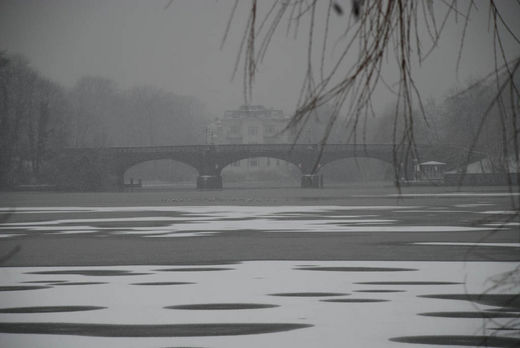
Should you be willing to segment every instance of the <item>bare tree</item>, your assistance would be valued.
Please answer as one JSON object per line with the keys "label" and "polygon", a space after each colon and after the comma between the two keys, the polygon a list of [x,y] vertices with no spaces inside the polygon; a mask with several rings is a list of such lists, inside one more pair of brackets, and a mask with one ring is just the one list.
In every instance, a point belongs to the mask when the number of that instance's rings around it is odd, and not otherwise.
{"label": "bare tree", "polygon": [[0,90],[2,103],[0,133],[1,148],[0,155],[0,186],[6,187],[14,184],[25,177],[25,161],[27,157],[28,150],[26,146],[29,126],[34,111],[35,101],[34,97],[37,83],[39,76],[28,65],[27,61],[18,56],[5,57],[6,63],[0,69]]}
{"label": "bare tree", "polygon": [[21,56],[2,54],[0,58],[0,117],[0,187],[5,188],[20,184],[41,183],[42,176],[53,177],[47,172],[46,161],[56,152],[65,145],[66,132],[65,127],[65,120],[66,116],[64,94],[62,88],[56,84],[44,78],[30,66],[28,62]]}
{"label": "bare tree", "polygon": [[90,147],[109,146],[111,140],[109,134],[107,125],[111,120],[115,114],[111,108],[117,99],[118,93],[115,83],[111,80],[105,78],[99,77],[86,76],[79,79],[70,93],[70,98],[73,108],[72,125],[71,129],[72,133],[72,143],[76,146],[85,146]]}
{"label": "bare tree", "polygon": [[[518,85],[514,78],[520,67],[520,56],[509,57],[504,47],[504,36],[511,40],[520,47],[519,36],[505,20],[495,0],[478,2],[467,0],[460,9],[458,1],[408,0],[352,0],[350,11],[338,1],[296,0],[273,0],[269,8],[263,9],[259,1],[250,0],[248,17],[235,67],[235,73],[241,66],[243,72],[244,98],[246,102],[251,98],[257,68],[267,53],[274,34],[286,22],[286,31],[307,36],[307,67],[297,106],[288,127],[297,127],[299,134],[318,107],[328,104],[333,108],[322,140],[324,144],[342,114],[346,119],[345,138],[349,141],[357,142],[358,130],[363,128],[369,115],[374,115],[373,102],[374,89],[381,85],[387,86],[395,95],[393,119],[393,137],[395,178],[400,178],[399,152],[416,157],[416,125],[421,118],[428,125],[421,96],[412,73],[414,64],[421,64],[436,47],[448,20],[453,18],[459,22],[463,29],[456,65],[458,69],[469,21],[476,10],[488,10],[495,54],[495,65],[491,74],[477,84],[494,80],[494,96],[481,114],[477,123],[474,141],[480,136],[492,110],[498,110],[497,116],[504,129],[515,129],[511,134],[503,134],[513,146],[506,147],[512,151],[506,154],[518,163],[519,151],[518,99],[520,95]],[[343,34],[331,45],[330,27],[338,21],[345,24]],[[382,70],[385,65],[398,72],[397,82],[391,86],[385,81]],[[224,38],[225,42],[239,3],[235,0]],[[318,23],[325,29],[318,33]],[[333,55],[333,61],[326,64]],[[514,5],[520,7],[517,1]]]}
{"label": "bare tree", "polygon": [[[268,8],[262,8],[259,0],[250,0],[247,23],[237,57],[234,73],[242,69],[244,98],[246,103],[251,99],[257,68],[267,53],[274,34],[286,23],[286,32],[305,36],[307,43],[307,66],[297,105],[288,127],[295,127],[299,136],[318,108],[328,104],[331,108],[331,114],[321,142],[326,143],[341,114],[346,118],[345,139],[356,143],[359,128],[365,134],[368,115],[374,115],[373,102],[374,92],[378,86],[386,86],[395,96],[390,125],[392,129],[393,158],[395,181],[398,186],[402,159],[398,154],[406,153],[406,158],[417,156],[416,142],[419,123],[424,127],[431,127],[413,72],[414,65],[419,65],[435,50],[449,20],[454,18],[462,27],[456,68],[458,72],[469,22],[477,10],[487,10],[494,54],[494,65],[488,75],[452,97],[448,102],[455,106],[458,101],[470,102],[471,97],[478,97],[480,92],[488,92],[487,105],[476,112],[467,146],[468,155],[465,165],[469,162],[471,152],[483,144],[495,147],[491,152],[499,152],[504,163],[513,163],[516,170],[511,174],[508,166],[509,190],[520,192],[520,186],[512,184],[512,174],[520,183],[520,87],[520,36],[506,20],[500,6],[506,3],[520,11],[520,1],[499,2],[492,0],[458,2],[454,0],[440,1],[424,0],[350,0],[350,11],[338,1],[296,0],[273,0]],[[499,280],[498,286],[513,284],[518,287],[519,267]],[[333,42],[330,33],[331,24],[339,20],[345,25],[342,35]],[[390,84],[384,79],[383,68],[389,66],[398,73],[397,83]],[[224,36],[225,43],[240,1],[235,0]],[[511,195],[511,205],[516,217],[520,214],[520,196]],[[516,45],[512,55],[505,48],[505,39]],[[517,320],[508,327],[519,327]],[[320,32],[316,29],[319,23],[324,29]],[[450,125],[460,128],[460,121]]]}

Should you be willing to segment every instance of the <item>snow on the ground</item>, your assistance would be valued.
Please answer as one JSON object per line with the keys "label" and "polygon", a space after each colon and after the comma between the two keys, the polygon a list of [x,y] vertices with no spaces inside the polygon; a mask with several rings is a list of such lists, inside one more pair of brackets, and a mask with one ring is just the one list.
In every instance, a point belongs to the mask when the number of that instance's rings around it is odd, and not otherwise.
{"label": "snow on the ground", "polygon": [[[477,335],[490,334],[488,328],[509,319],[494,319],[495,323],[486,325],[484,319],[471,319],[431,317],[418,315],[427,312],[482,311],[492,307],[465,301],[424,298],[420,295],[485,293],[493,284],[490,280],[494,275],[513,270],[518,264],[505,262],[427,262],[263,261],[226,265],[202,266],[122,266],[100,267],[17,267],[0,269],[0,286],[49,285],[46,289],[16,291],[0,291],[0,308],[40,306],[101,306],[107,309],[77,312],[17,314],[0,314],[0,323],[13,322],[38,322],[130,324],[260,323],[285,323],[308,324],[312,327],[277,333],[218,337],[124,338],[112,338],[60,335],[0,334],[0,347],[166,347],[179,346],[202,347],[336,347],[341,346],[364,347],[397,347],[403,344],[387,341],[391,337],[425,335]],[[197,310],[165,309],[166,306],[213,303],[245,303],[278,305],[271,308],[232,310]],[[339,296],[273,296],[273,294],[308,292],[347,293]],[[362,303],[323,302],[328,299],[378,299],[386,302]],[[102,275],[81,275],[84,270],[120,271],[118,276]],[[186,282],[179,285],[149,285],[155,282]],[[360,292],[360,290],[396,290],[400,292]],[[376,285],[378,282],[399,282],[395,284]],[[79,285],[83,282],[93,282],[99,284]],[[500,293],[501,288],[496,288],[490,293]],[[421,285],[406,282],[428,282]],[[79,282],[78,285],[56,285]],[[148,285],[135,285],[145,281]],[[318,265],[322,270],[312,270]],[[208,268],[220,269],[211,272]]]}
{"label": "snow on the ground", "polygon": [[[93,217],[80,217],[65,219],[49,219],[41,221],[8,222],[0,224],[0,231],[5,231],[7,236],[18,236],[9,232],[15,231],[21,235],[41,232],[57,234],[102,233],[116,235],[123,235],[127,234],[148,237],[166,237],[205,236],[220,232],[241,231],[278,232],[338,232],[342,233],[355,232],[447,232],[493,230],[496,226],[485,225],[475,226],[435,225],[404,225],[394,218],[385,217],[380,215],[396,212],[405,214],[414,213],[432,213],[437,214],[459,212],[454,210],[420,209],[416,206],[372,206],[285,206],[281,207],[261,206],[195,206],[173,207],[154,206],[132,207],[46,207],[21,208],[16,212],[80,212],[97,215]],[[98,217],[99,213],[111,214],[128,213],[128,217]],[[153,213],[168,213],[175,216],[153,215]],[[132,216],[136,213],[152,215],[150,216]],[[349,212],[358,212],[350,216]],[[143,225],[149,222],[149,226]]]}

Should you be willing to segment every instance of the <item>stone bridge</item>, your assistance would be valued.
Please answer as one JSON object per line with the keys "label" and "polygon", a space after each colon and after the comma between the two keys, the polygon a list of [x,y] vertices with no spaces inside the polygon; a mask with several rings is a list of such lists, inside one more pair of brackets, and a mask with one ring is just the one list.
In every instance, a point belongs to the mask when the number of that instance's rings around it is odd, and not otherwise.
{"label": "stone bridge", "polygon": [[[455,168],[467,159],[467,152],[459,148],[443,146],[417,145],[414,151],[395,151],[392,144],[328,144],[324,145],[310,144],[240,144],[238,145],[200,145],[178,146],[122,147],[98,148],[68,148],[60,157],[58,165],[63,175],[64,187],[82,190],[107,190],[122,189],[124,185],[124,174],[130,167],[143,162],[154,160],[169,159],[186,164],[198,170],[197,187],[202,189],[209,188],[222,188],[221,171],[231,163],[244,159],[259,157],[267,157],[287,161],[300,168],[302,175],[302,187],[319,187],[319,170],[329,163],[338,160],[356,157],[375,158],[392,164],[397,163],[400,167],[400,179],[412,179],[413,163],[434,160],[447,163],[447,169]],[[473,155],[471,159],[478,159],[483,156]]]}

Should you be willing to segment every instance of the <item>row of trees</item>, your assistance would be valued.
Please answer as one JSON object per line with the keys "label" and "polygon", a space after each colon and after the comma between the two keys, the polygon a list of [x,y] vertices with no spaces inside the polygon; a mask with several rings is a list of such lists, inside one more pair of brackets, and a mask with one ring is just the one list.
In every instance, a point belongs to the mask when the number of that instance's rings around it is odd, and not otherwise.
{"label": "row of trees", "polygon": [[[51,81],[34,70],[24,58],[3,53],[0,57],[0,188],[32,183],[49,183],[57,176],[49,161],[64,147],[140,146],[200,144],[204,142],[203,128],[208,124],[204,107],[196,98],[176,95],[150,86],[140,86],[125,90],[120,90],[112,80],[96,77],[83,77],[71,88],[66,88]],[[483,111],[491,104],[496,94],[495,87],[485,83],[477,83],[459,93],[454,93],[442,103],[428,102],[424,107],[424,113],[416,111],[414,134],[416,143],[447,144],[469,148],[486,153],[494,172],[506,171],[508,164],[507,153],[515,153],[514,129],[509,127],[501,115],[500,105],[496,105],[482,118]],[[300,130],[298,142],[320,142],[326,133],[328,143],[348,142],[391,143],[402,137],[399,131],[406,132],[408,125],[402,124],[392,111],[377,117],[367,119],[365,124],[357,127],[357,136],[346,132],[343,127],[329,128],[332,113],[330,105],[323,105],[317,109]],[[372,165],[366,170],[370,173]]]}
{"label": "row of trees", "polygon": [[55,168],[49,163],[64,147],[142,146],[193,144],[202,142],[202,130],[206,122],[204,107],[200,101],[193,97],[176,95],[150,86],[140,86],[125,90],[118,89],[114,81],[97,77],[83,77],[71,88],[66,88],[44,77],[29,65],[28,61],[20,56],[0,53],[0,189],[23,184],[52,183],[52,178],[56,177]]}
{"label": "row of trees", "polygon": [[[486,159],[478,169],[488,172],[501,173],[517,171],[514,155],[519,144],[515,144],[515,128],[508,125],[514,120],[504,120],[504,115],[511,116],[511,112],[502,110],[506,105],[490,107],[496,97],[496,86],[484,80],[479,80],[461,89],[450,92],[444,100],[428,100],[421,108],[417,107],[413,110],[413,135],[415,144],[448,145],[458,148],[462,151],[471,150],[485,154]],[[346,115],[335,120],[335,127],[328,128],[333,112],[328,104],[316,108],[313,112],[299,128],[299,137],[297,141],[303,143],[316,143],[325,140],[330,143],[346,143],[370,144],[379,143],[390,144],[400,141],[408,130],[402,118],[396,117],[395,110],[390,104],[383,113],[360,119],[357,125],[353,127],[354,120]],[[393,180],[390,168],[376,161],[362,160],[333,164],[326,167],[326,177],[338,180],[374,180],[373,173],[378,173],[377,179]],[[513,77],[517,84],[520,77],[520,72]],[[462,160],[460,164],[461,169],[467,164]],[[509,94],[506,90],[503,97],[508,98]],[[364,151],[360,145],[359,152]]]}
{"label": "row of trees", "polygon": [[207,121],[203,105],[194,97],[181,96],[150,86],[140,86],[125,90],[118,90],[114,82],[103,78],[91,77],[86,77],[79,80],[69,94],[70,101],[72,105],[72,127],[70,131],[70,140],[72,145],[77,147],[138,146],[183,145],[197,144],[202,141],[202,131]]}
{"label": "row of trees", "polygon": [[[482,79],[460,90],[451,92],[447,98],[442,101],[430,100],[423,106],[423,110],[415,109],[414,114],[414,120],[413,129],[414,139],[417,144],[444,144],[475,151],[485,154],[487,166],[485,170],[495,172],[513,172],[519,169],[515,167],[515,151],[518,151],[515,134],[514,119],[504,119],[508,117],[514,117],[513,113],[503,104],[494,103],[496,96],[496,87]],[[407,126],[397,119],[391,107],[389,111],[376,120],[375,126],[369,127],[374,130],[369,136],[370,142],[382,142],[391,143],[402,138]],[[517,85],[520,78],[520,72],[512,78]],[[502,97],[507,99],[509,94],[506,90]]]}

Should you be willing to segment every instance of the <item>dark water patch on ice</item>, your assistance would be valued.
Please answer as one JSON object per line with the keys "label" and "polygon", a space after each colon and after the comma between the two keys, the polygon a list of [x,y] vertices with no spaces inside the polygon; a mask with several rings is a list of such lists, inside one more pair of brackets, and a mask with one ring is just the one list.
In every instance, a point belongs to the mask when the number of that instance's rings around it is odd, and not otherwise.
{"label": "dark water patch on ice", "polygon": [[19,286],[0,286],[0,291],[15,291],[34,290],[45,289],[52,288],[49,286],[29,286],[21,285]]}
{"label": "dark water patch on ice", "polygon": [[41,280],[37,281],[25,281],[21,283],[28,283],[37,284],[41,283],[50,284],[64,283],[68,281],[62,280]]}
{"label": "dark water patch on ice", "polygon": [[477,347],[520,347],[520,338],[490,336],[467,336],[447,335],[445,336],[415,336],[391,338],[390,341],[404,343],[406,343],[436,345],[453,345]]}
{"label": "dark water patch on ice", "polygon": [[164,227],[169,226],[173,223],[188,223],[191,221],[187,219],[185,220],[159,221],[145,220],[147,221],[121,221],[99,222],[94,222],[90,223],[91,226],[97,228],[113,228],[124,229],[138,227],[151,227],[149,228],[158,227]]}
{"label": "dark water patch on ice", "polygon": [[193,282],[142,282],[140,283],[132,283],[131,285],[151,286],[163,286],[178,285],[182,285],[197,284]]}
{"label": "dark water patch on ice", "polygon": [[347,299],[330,299],[320,300],[323,302],[343,303],[372,303],[383,302],[387,302],[390,300],[382,299],[367,299],[361,298],[355,299],[357,298],[349,299],[351,298]]}
{"label": "dark water patch on ice", "polygon": [[88,311],[104,309],[108,307],[90,306],[39,306],[37,307],[20,307],[4,308],[0,308],[0,313],[48,313],[69,312]]}
{"label": "dark water patch on ice", "polygon": [[51,285],[60,286],[68,286],[85,285],[91,285],[108,284],[105,282],[69,282],[63,283],[59,282],[61,283],[56,283]]}
{"label": "dark water patch on ice", "polygon": [[355,290],[355,292],[366,293],[391,293],[406,292],[406,290],[399,290],[381,289],[368,289],[366,290]]}
{"label": "dark water patch on ice", "polygon": [[150,273],[134,273],[130,271],[122,270],[54,270],[52,271],[43,271],[27,272],[26,274],[52,275],[72,275],[95,276],[127,276],[142,275],[146,275]]}
{"label": "dark water patch on ice", "polygon": [[520,318],[520,315],[513,313],[484,311],[486,312],[438,312],[420,313],[417,315],[434,317],[453,318],[478,318],[482,319],[505,318]]}
{"label": "dark water patch on ice", "polygon": [[167,309],[171,309],[194,310],[234,310],[255,309],[259,309],[279,307],[278,305],[266,304],[244,303],[209,303],[207,304],[193,304],[183,305],[167,306],[163,308]]}
{"label": "dark water patch on ice", "polygon": [[503,308],[487,309],[487,311],[500,312],[520,312],[520,308],[516,308],[512,307],[512,308],[505,307]]}
{"label": "dark water patch on ice", "polygon": [[225,260],[213,261],[207,261],[199,260],[201,261],[194,260],[196,261],[184,262],[180,261],[176,262],[170,265],[173,266],[190,266],[188,267],[197,266],[212,266],[231,265],[235,265],[242,264],[242,262],[240,261]]}
{"label": "dark water patch on ice", "polygon": [[228,323],[174,324],[152,325],[133,325],[74,323],[62,323],[8,322],[0,323],[0,333],[39,334],[66,335],[92,336],[99,337],[176,337],[221,336],[247,335],[279,332],[312,327],[312,325],[304,324],[282,323]]}
{"label": "dark water patch on ice", "polygon": [[488,328],[489,330],[500,331],[518,331],[516,332],[520,333],[520,329],[518,328],[510,328],[504,327],[500,327],[498,328]]}
{"label": "dark water patch on ice", "polygon": [[419,296],[425,298],[441,299],[450,300],[461,300],[479,303],[480,304],[499,307],[520,309],[520,295],[514,294],[441,294],[435,295],[425,295]]}
{"label": "dark water patch on ice", "polygon": [[185,267],[181,268],[157,269],[153,271],[170,272],[200,272],[219,271],[234,270],[234,268],[228,268],[208,267]]}
{"label": "dark water patch on ice", "polygon": [[295,292],[293,293],[279,293],[269,294],[269,296],[291,297],[321,297],[340,296],[346,296],[350,294],[344,293],[323,292]]}
{"label": "dark water patch on ice", "polygon": [[[248,216],[249,217],[223,217],[215,218],[216,221],[244,221],[249,220],[252,218]],[[192,221],[187,221],[190,222]]]}
{"label": "dark water patch on ice", "polygon": [[403,286],[412,285],[453,285],[464,284],[459,282],[436,281],[374,281],[372,282],[358,282],[354,284],[371,285],[405,285]]}
{"label": "dark water patch on ice", "polygon": [[417,271],[417,269],[405,268],[398,268],[376,267],[300,267],[294,269],[299,270],[322,271],[348,272],[388,272],[409,271]]}

